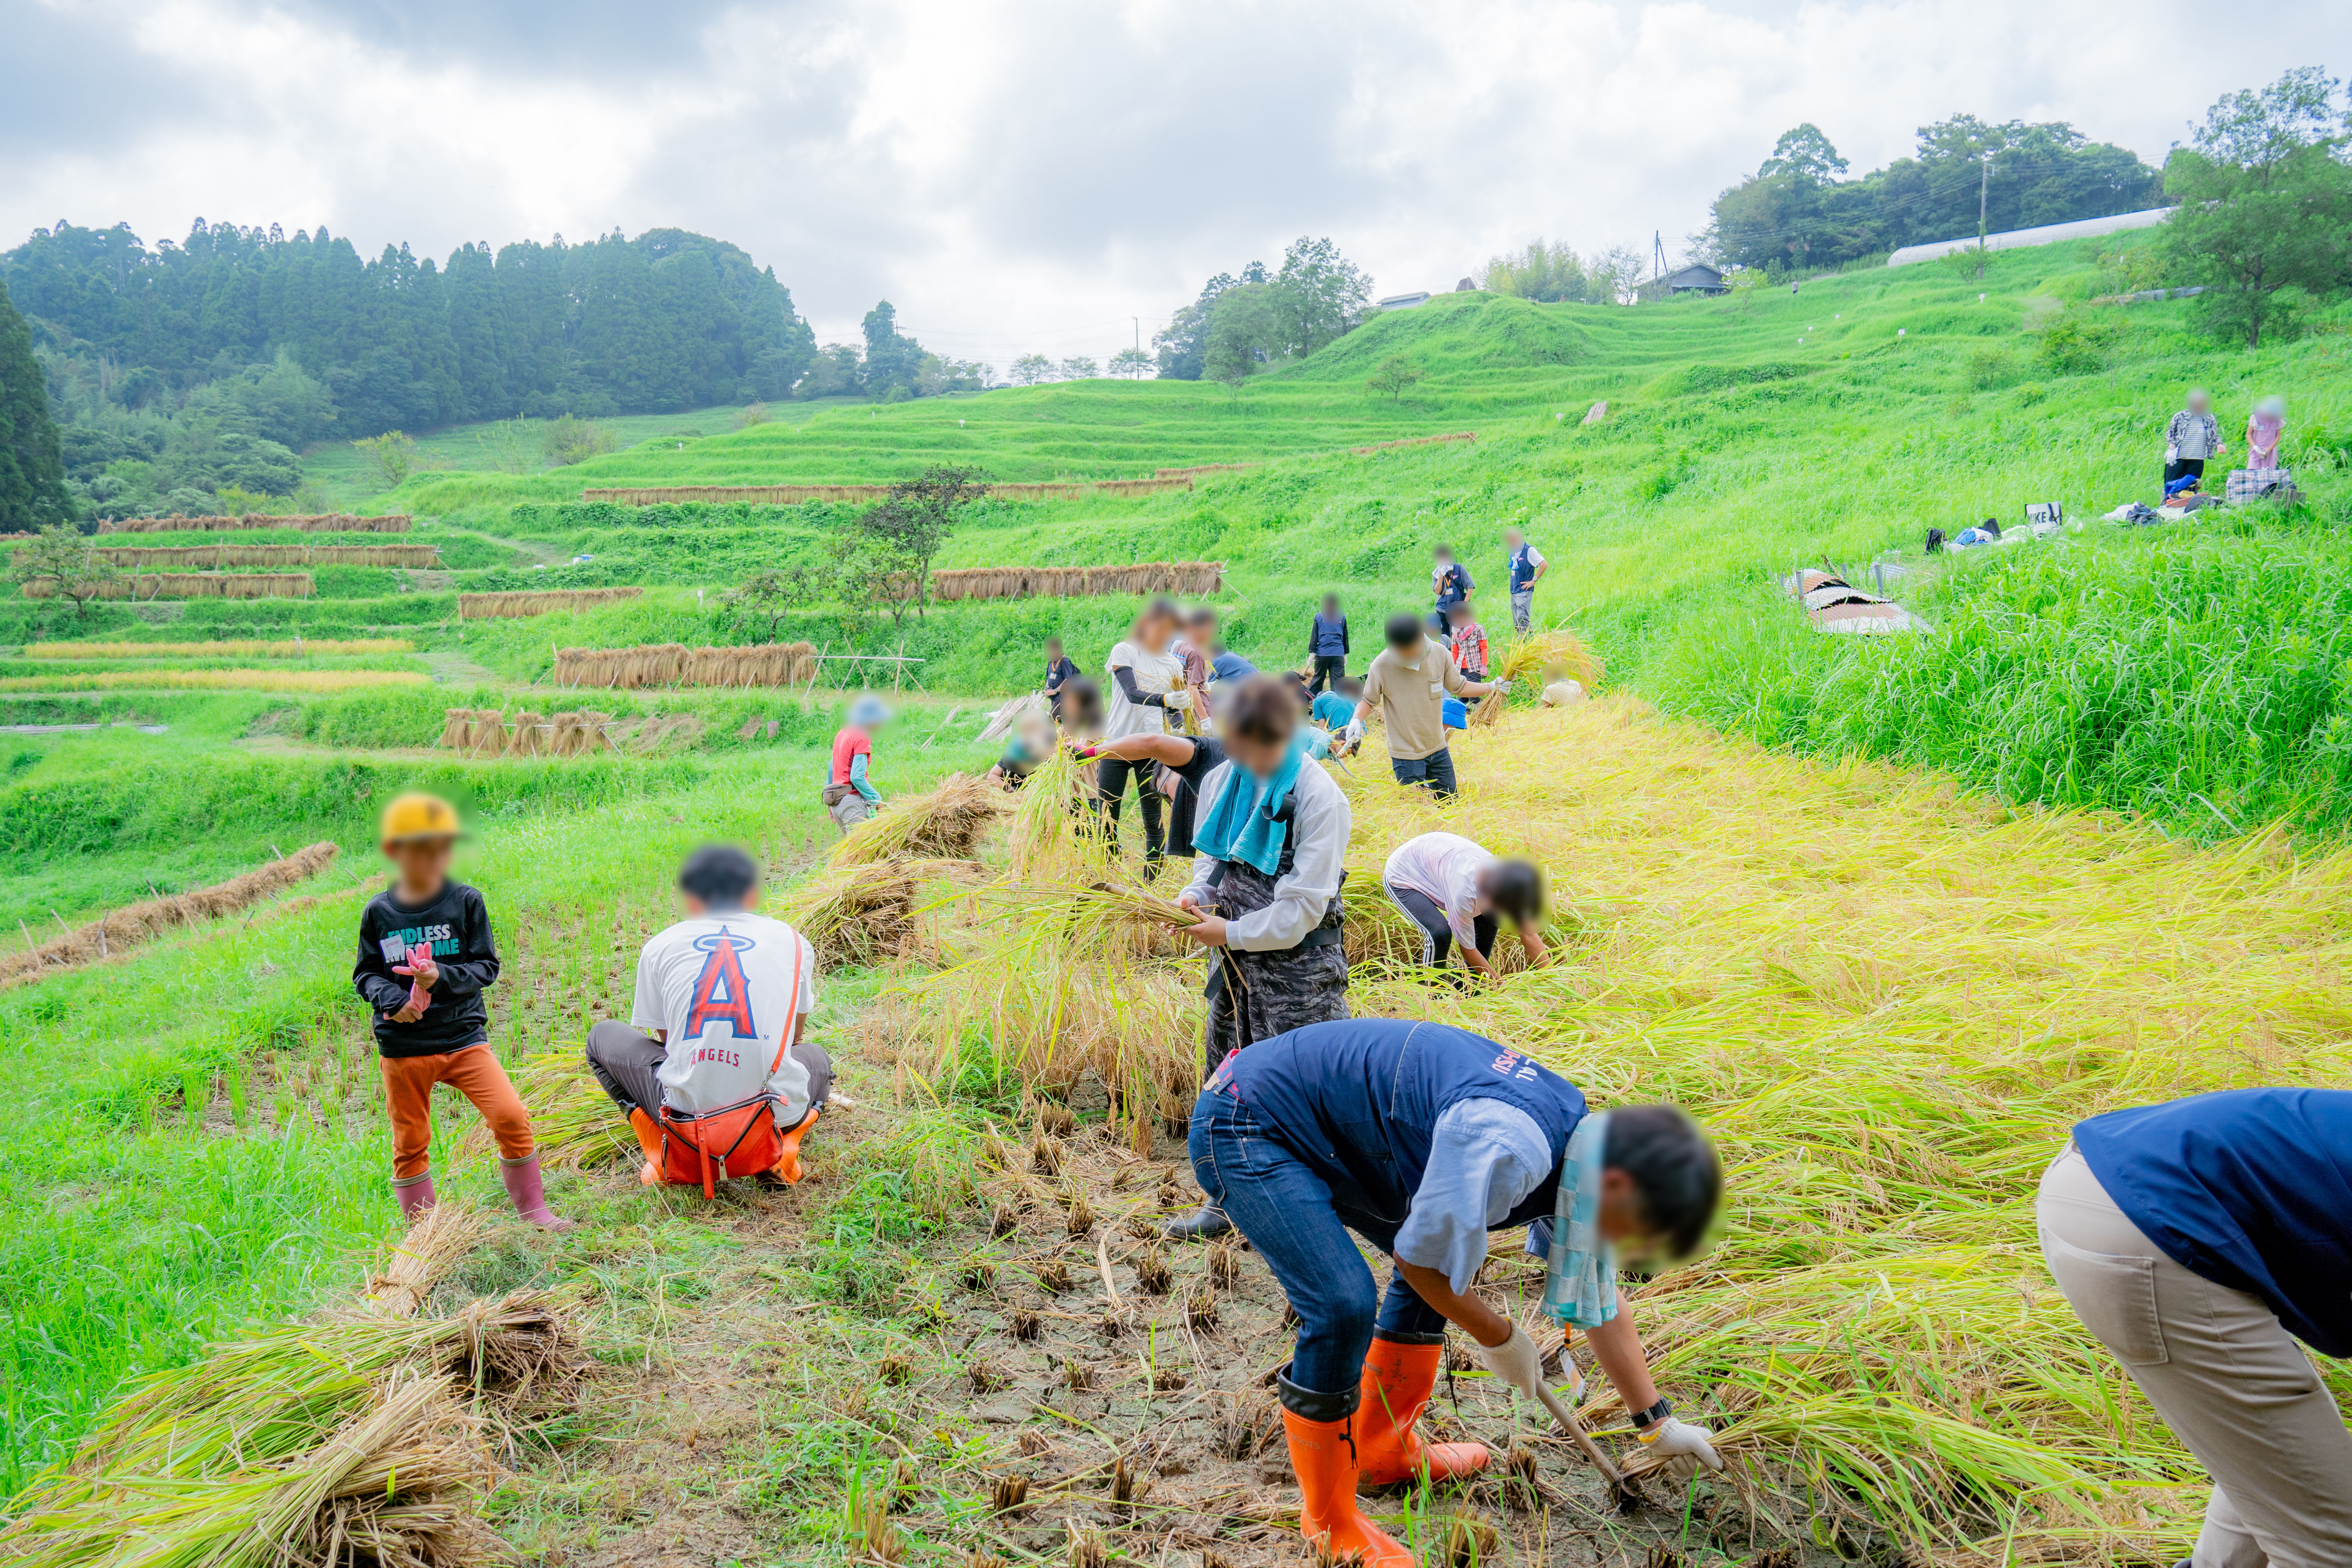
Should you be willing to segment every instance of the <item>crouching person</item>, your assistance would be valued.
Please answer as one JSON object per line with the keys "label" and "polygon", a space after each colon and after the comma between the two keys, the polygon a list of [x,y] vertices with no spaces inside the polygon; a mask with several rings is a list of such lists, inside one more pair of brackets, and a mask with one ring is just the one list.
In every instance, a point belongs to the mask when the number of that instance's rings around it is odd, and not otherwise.
{"label": "crouching person", "polygon": [[677,875],[686,918],[650,939],[640,952],[631,1023],[599,1022],[587,1037],[587,1060],[602,1086],[627,1118],[646,1157],[641,1182],[702,1185],[707,1194],[729,1175],[756,1175],[794,1184],[802,1178],[799,1144],[829,1098],[833,1075],[827,1053],[804,1038],[815,992],[815,960],[812,945],[787,923],[752,912],[760,890],[760,868],[748,853],[732,846],[712,844],[693,851]]}
{"label": "crouching person", "polygon": [[[1302,1532],[1337,1559],[1359,1554],[1371,1568],[1410,1568],[1412,1554],[1357,1510],[1357,1485],[1467,1476],[1488,1463],[1478,1443],[1426,1444],[1413,1428],[1432,1393],[1448,1322],[1464,1329],[1488,1372],[1533,1399],[1541,1377],[1539,1352],[1522,1328],[1470,1293],[1491,1230],[1531,1225],[1550,1264],[1544,1309],[1589,1334],[1595,1353],[1653,1454],[1720,1468],[1707,1430],[1675,1419],[1652,1383],[1640,1341],[1615,1286],[1615,1246],[1633,1242],[1678,1256],[1696,1249],[1720,1198],[1720,1164],[1704,1135],[1679,1109],[1657,1104],[1591,1114],[1577,1087],[1517,1053],[1461,1028],[1392,1018],[1316,1024],[1257,1043],[1222,1062],[1197,1100],[1188,1147],[1199,1184],[1266,1260],[1301,1320],[1293,1358],[1276,1379],[1291,1458],[1301,1488]],[[1349,1231],[1391,1255],[1396,1270],[1381,1295]]]}
{"label": "crouching person", "polygon": [[2352,1433],[2303,1346],[2336,1358],[2352,1354],[2352,1091],[2273,1088],[2210,1093],[2160,1105],[2112,1111],[2083,1121],[2041,1182],[2036,1214],[2042,1248],[2055,1281],[2085,1326],[2110,1351],[2215,1482],[2193,1554],[2179,1568],[2307,1568],[2352,1563]]}

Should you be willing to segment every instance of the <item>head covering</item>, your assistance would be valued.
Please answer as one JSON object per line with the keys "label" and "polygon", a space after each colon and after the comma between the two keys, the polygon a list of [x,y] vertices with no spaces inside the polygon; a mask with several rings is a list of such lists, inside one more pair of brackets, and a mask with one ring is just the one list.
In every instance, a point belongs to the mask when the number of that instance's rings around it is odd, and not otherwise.
{"label": "head covering", "polygon": [[860,696],[853,701],[848,710],[847,718],[849,724],[861,729],[871,729],[889,722],[892,716],[888,708],[877,696],[868,693]]}
{"label": "head covering", "polygon": [[1264,782],[1237,763],[1227,763],[1225,784],[1195,828],[1193,838],[1197,852],[1219,860],[1242,861],[1270,876],[1276,874],[1289,824],[1288,804],[1306,754],[1304,738],[1295,736],[1275,774]]}
{"label": "head covering", "polygon": [[1560,1322],[1589,1330],[1612,1321],[1618,1310],[1613,1246],[1601,1237],[1598,1226],[1609,1113],[1601,1112],[1585,1117],[1571,1133],[1566,1150],[1550,1233],[1543,1310]]}
{"label": "head covering", "polygon": [[457,837],[460,832],[460,822],[453,806],[440,796],[415,791],[396,797],[385,807],[380,821],[380,841],[385,847],[415,839],[436,837]]}

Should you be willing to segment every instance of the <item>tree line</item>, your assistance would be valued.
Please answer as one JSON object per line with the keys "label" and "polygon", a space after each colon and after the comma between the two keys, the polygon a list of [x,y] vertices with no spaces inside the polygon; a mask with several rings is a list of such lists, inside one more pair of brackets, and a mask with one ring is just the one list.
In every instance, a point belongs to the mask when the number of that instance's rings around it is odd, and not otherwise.
{"label": "tree line", "polygon": [[1372,279],[1341,255],[1331,239],[1302,237],[1286,249],[1280,268],[1270,271],[1261,261],[1251,261],[1238,275],[1221,273],[1208,280],[1194,303],[1178,309],[1169,325],[1153,337],[1159,376],[1170,379],[1213,379],[1235,386],[1260,370],[1309,354],[1360,325],[1370,309]]}

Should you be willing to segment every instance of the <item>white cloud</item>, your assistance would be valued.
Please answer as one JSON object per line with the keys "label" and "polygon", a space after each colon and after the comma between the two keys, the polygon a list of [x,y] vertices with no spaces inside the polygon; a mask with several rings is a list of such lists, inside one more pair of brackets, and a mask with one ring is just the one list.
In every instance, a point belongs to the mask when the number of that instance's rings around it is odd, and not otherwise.
{"label": "white cloud", "polygon": [[460,243],[676,225],[734,240],[777,271],[827,338],[847,336],[878,297],[936,348],[1003,364],[1022,351],[1105,355],[1189,299],[1202,280],[1307,233],[1329,234],[1387,289],[1447,286],[1493,252],[1540,234],[1590,249],[1664,235],[1670,252],[1704,222],[1706,204],[1800,120],[1817,122],[1860,171],[1909,151],[1915,126],[1950,113],[2062,119],[2156,160],[2221,91],[2273,79],[2333,15],[2315,0],[2287,0],[2260,30],[2218,26],[2210,5],[2174,0],[2126,6],[2074,0],[1923,0],[1910,5],[1722,0],[1317,4],[830,0],[652,11],[493,0],[401,13],[233,0],[0,0],[5,35],[37,42],[33,75],[150,83],[104,127],[31,94],[0,111],[0,236],[53,221],[129,222],[151,241],[181,234],[191,218],[334,228],[367,251],[404,239],[436,256]]}

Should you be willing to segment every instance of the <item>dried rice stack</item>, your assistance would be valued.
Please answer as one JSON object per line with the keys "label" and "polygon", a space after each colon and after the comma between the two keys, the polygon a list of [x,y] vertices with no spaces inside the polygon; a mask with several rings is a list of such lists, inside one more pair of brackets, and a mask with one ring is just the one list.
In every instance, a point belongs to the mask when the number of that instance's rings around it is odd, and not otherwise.
{"label": "dried rice stack", "polygon": [[471,723],[477,714],[475,710],[461,708],[445,709],[445,722],[443,731],[436,745],[451,749],[463,749],[467,743]]}
{"label": "dried rice stack", "polygon": [[591,607],[638,596],[644,592],[638,585],[592,589],[465,594],[458,595],[459,619],[525,618],[555,612],[576,612]]}
{"label": "dried rice stack", "polygon": [[792,686],[814,680],[819,666],[818,651],[812,643],[798,643],[690,648],[677,643],[605,649],[573,647],[558,649],[553,678],[559,686],[626,689],[684,686],[751,688]]}
{"label": "dried rice stack", "polygon": [[551,727],[545,715],[526,710],[518,711],[514,716],[507,754],[520,756],[538,756],[550,754],[551,750]]}
{"label": "dried rice stack", "polygon": [[28,952],[19,950],[0,955],[0,986],[37,977],[51,970],[79,965],[123,952],[159,935],[210,919],[241,910],[324,870],[339,853],[333,841],[321,841],[222,883],[124,907]]}
{"label": "dried rice stack", "polygon": [[[278,597],[310,597],[313,591],[313,578],[307,573],[288,574],[147,574],[114,579],[104,585],[96,596],[102,599],[218,598],[239,600]],[[39,599],[54,596],[56,585],[52,581],[25,582],[20,591],[25,597]]]}
{"label": "dried rice stack", "polygon": [[100,548],[97,552],[121,566],[137,568],[187,567],[211,568],[324,564],[344,564],[416,569],[439,568],[441,562],[436,545],[217,545]]}
{"label": "dried rice stack", "polygon": [[1169,595],[1206,595],[1222,591],[1223,568],[1221,563],[1182,562],[1082,567],[986,567],[933,573],[929,580],[932,597],[942,602],[1013,598]]}
{"label": "dried rice stack", "polygon": [[409,531],[413,519],[405,514],[362,516],[345,514],[208,516],[188,517],[175,514],[169,517],[110,521],[100,523],[100,533],[158,533],[261,530],[280,530],[309,532],[355,532],[402,533]]}
{"label": "dried rice stack", "polygon": [[983,776],[954,773],[931,792],[891,802],[880,813],[850,831],[836,847],[830,861],[836,868],[866,864],[894,858],[959,860],[971,858],[981,837],[1006,808],[1005,793]]}
{"label": "dried rice stack", "polygon": [[504,712],[500,710],[480,710],[476,712],[468,730],[467,754],[478,757],[495,757],[505,753],[507,735]]}

